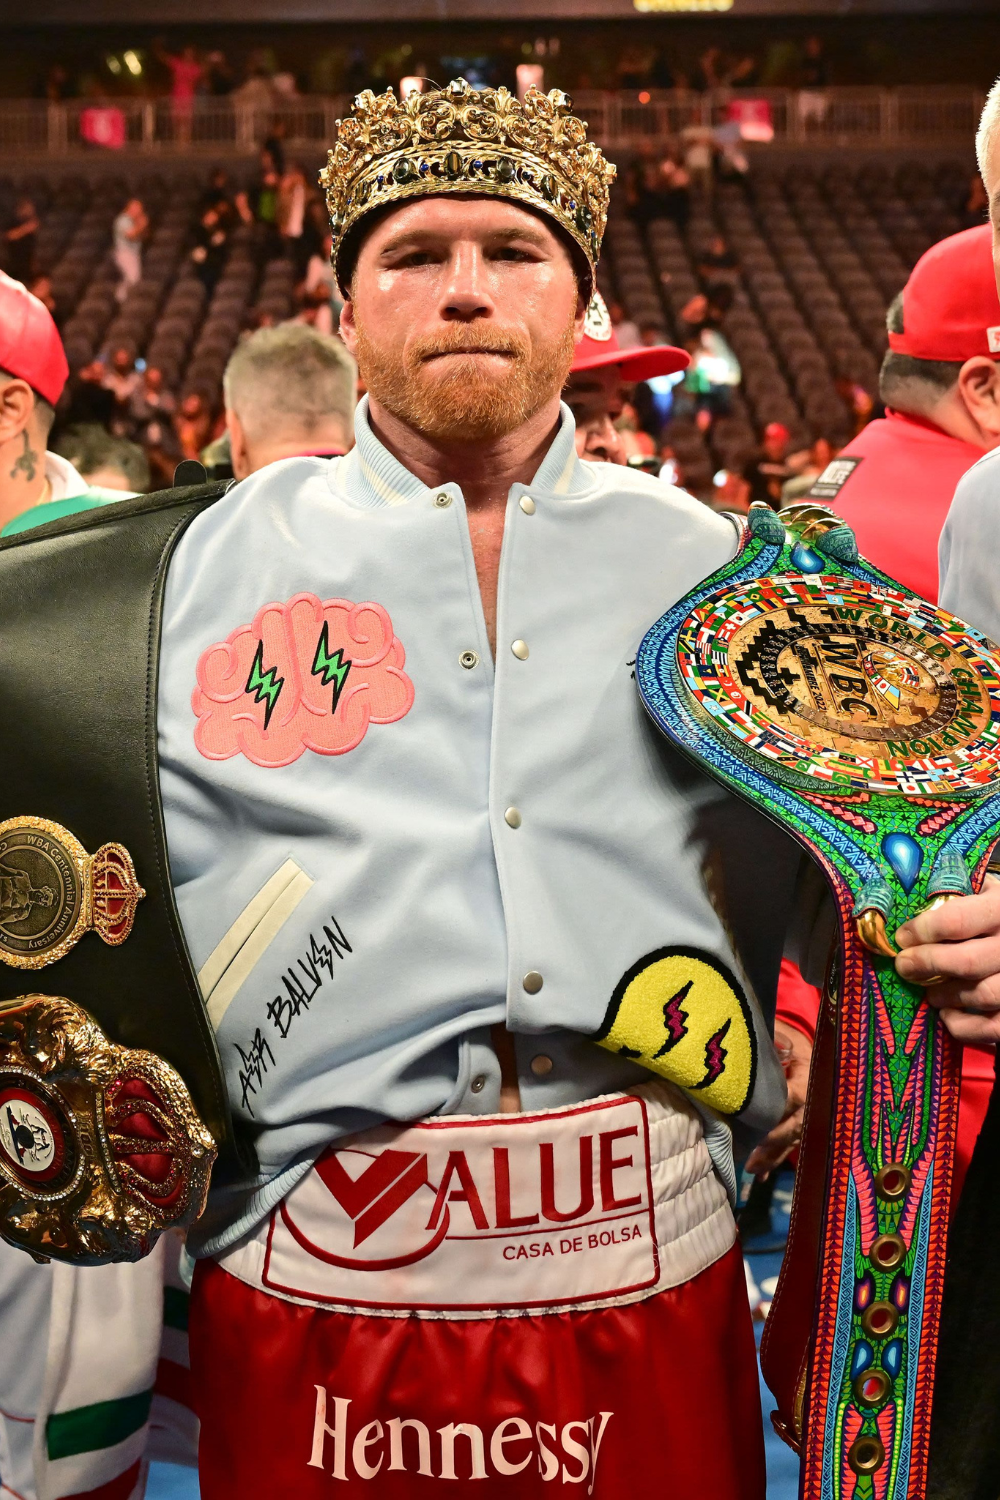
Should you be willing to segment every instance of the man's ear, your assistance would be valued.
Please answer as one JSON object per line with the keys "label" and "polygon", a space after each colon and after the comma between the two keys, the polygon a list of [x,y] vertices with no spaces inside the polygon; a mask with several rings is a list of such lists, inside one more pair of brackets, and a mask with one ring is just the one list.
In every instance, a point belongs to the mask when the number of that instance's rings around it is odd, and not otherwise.
{"label": "man's ear", "polygon": [[357,352],[357,329],[354,317],[354,309],[353,302],[349,297],[340,310],[339,329],[340,335],[349,352],[356,358]]}
{"label": "man's ear", "polygon": [[18,437],[30,424],[35,408],[35,398],[31,388],[24,380],[13,378],[0,385],[0,445]]}
{"label": "man's ear", "polygon": [[225,415],[225,421],[230,440],[231,462],[235,479],[241,480],[253,472],[245,431],[235,411],[227,407]]}
{"label": "man's ear", "polygon": [[991,447],[1000,443],[1000,363],[986,356],[977,356],[965,362],[959,374],[958,381],[959,393],[968,412],[986,438],[992,438]]}
{"label": "man's ear", "polygon": [[574,341],[577,345],[582,341],[587,313],[591,301],[585,294],[585,290],[578,280],[577,300],[574,321]]}

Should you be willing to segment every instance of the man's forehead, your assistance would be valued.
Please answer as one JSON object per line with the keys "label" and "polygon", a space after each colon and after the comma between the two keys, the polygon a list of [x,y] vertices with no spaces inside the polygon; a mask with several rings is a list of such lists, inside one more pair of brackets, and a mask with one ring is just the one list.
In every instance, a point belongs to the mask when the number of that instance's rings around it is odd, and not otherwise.
{"label": "man's forehead", "polygon": [[564,249],[564,242],[556,226],[540,212],[491,195],[451,194],[429,195],[391,207],[373,223],[367,237],[369,243],[381,249],[396,240],[411,237],[438,237],[448,239],[474,238],[479,240],[493,236],[523,235]]}

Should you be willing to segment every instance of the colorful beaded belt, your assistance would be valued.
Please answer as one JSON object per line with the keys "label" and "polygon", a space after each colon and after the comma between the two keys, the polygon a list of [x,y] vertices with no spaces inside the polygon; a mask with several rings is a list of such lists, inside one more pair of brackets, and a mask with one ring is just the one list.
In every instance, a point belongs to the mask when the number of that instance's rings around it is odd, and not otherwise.
{"label": "colorful beaded belt", "polygon": [[982,635],[910,593],[859,558],[853,534],[837,516],[811,503],[778,514],[753,506],[736,556],[663,616],[642,641],[635,668],[643,702],[657,726],[704,769],[780,823],[820,863],[838,908],[840,943],[817,1040],[789,1249],[765,1336],[765,1372],[779,1402],[774,1425],[802,1454],[802,1496],[814,1500],[916,1500],[925,1493],[934,1365],[944,1273],[958,1090],[957,1050],[922,991],[895,972],[893,932],[928,906],[980,888],[1000,816],[1000,660]]}

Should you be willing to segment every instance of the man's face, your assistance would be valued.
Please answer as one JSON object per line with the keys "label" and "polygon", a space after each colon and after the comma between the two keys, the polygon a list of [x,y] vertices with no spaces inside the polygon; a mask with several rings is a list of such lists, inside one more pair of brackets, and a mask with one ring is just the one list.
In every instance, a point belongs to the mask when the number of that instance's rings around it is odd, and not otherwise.
{"label": "man's face", "polygon": [[620,435],[614,425],[623,410],[624,400],[619,367],[611,365],[603,368],[572,373],[563,394],[563,398],[573,413],[576,424],[576,449],[579,456],[591,461],[626,464],[626,456]]}
{"label": "man's face", "polygon": [[1000,292],[1000,132],[994,140],[990,157],[984,164],[983,178],[990,207],[990,216],[993,232],[993,258],[998,290]]}
{"label": "man's face", "polygon": [[434,441],[481,442],[514,432],[549,402],[554,402],[567,376],[586,313],[568,248],[544,219],[513,204],[495,199],[440,197],[405,204],[375,223],[361,244],[348,299],[341,316],[341,331],[374,403]]}

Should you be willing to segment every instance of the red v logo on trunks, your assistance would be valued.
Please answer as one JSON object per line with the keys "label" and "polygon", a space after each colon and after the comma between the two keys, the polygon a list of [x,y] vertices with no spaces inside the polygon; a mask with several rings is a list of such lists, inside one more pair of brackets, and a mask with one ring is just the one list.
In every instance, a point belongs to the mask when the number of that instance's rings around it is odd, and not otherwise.
{"label": "red v logo on trunks", "polygon": [[316,1163],[316,1172],[335,1199],[355,1223],[354,1248],[358,1247],[383,1224],[416,1192],[428,1182],[427,1158],[425,1154],[387,1149],[374,1159],[358,1178],[351,1178],[342,1164],[336,1152],[330,1152]]}

